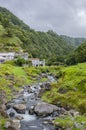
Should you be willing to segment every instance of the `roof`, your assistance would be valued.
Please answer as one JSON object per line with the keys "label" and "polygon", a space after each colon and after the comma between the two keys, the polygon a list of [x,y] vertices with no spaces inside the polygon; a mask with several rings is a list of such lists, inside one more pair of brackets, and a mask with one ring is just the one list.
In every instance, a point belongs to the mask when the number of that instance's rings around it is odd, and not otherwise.
{"label": "roof", "polygon": [[6,53],[0,53],[0,56],[3,56],[6,55],[4,56],[13,55],[16,53],[14,52],[10,52]]}
{"label": "roof", "polygon": [[39,58],[29,58],[29,60],[39,60]]}

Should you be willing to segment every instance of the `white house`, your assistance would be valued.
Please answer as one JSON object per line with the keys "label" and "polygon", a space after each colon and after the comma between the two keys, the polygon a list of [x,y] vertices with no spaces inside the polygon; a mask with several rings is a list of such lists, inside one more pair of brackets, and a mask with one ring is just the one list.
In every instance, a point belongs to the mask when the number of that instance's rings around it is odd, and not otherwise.
{"label": "white house", "polygon": [[1,63],[8,60],[13,60],[15,56],[15,53],[14,52],[10,52],[8,53],[0,53],[0,63]]}
{"label": "white house", "polygon": [[21,52],[23,53],[17,53],[15,54],[16,58],[17,56],[25,59],[26,60],[28,60],[28,53],[27,52],[25,53]]}
{"label": "white house", "polygon": [[45,66],[45,60],[41,61],[40,62],[39,58],[31,58],[28,60],[32,62],[32,66],[36,67],[39,66]]}
{"label": "white house", "polygon": [[13,60],[18,56],[25,59],[26,60],[28,60],[28,53],[17,53],[13,52],[9,52],[7,53],[0,53],[0,63],[2,63],[9,60]]}

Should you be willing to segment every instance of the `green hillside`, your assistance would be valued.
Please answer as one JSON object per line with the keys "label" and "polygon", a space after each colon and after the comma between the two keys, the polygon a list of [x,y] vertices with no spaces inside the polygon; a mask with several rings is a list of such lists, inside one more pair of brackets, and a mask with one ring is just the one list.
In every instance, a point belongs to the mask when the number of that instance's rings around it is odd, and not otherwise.
{"label": "green hillside", "polygon": [[86,113],[86,63],[81,63],[83,64],[79,64],[74,66],[66,67],[61,70],[62,74],[62,75],[59,79],[57,83],[53,83],[52,86],[52,87],[51,91],[45,92],[45,93],[42,98],[43,98],[43,100],[47,101],[47,102],[63,106],[63,107],[71,109],[74,108],[80,111],[80,113]]}
{"label": "green hillside", "polygon": [[86,38],[77,38],[79,37],[75,38],[63,35],[61,35],[61,38],[63,38],[63,40],[71,45],[76,47],[80,45],[82,43],[86,41]]}
{"label": "green hillside", "polygon": [[14,51],[18,52],[22,50],[21,49],[28,52],[30,57],[37,57],[41,58],[50,59],[53,57],[62,56],[68,54],[72,49],[73,51],[73,47],[65,42],[62,38],[52,31],[49,31],[45,33],[43,32],[39,32],[32,29],[27,25],[25,24],[15,16],[9,11],[7,9],[0,7],[0,51],[4,52],[5,51]]}
{"label": "green hillside", "polygon": [[79,46],[75,51],[67,56],[66,63],[69,65],[80,63],[86,62],[86,42],[85,42]]}

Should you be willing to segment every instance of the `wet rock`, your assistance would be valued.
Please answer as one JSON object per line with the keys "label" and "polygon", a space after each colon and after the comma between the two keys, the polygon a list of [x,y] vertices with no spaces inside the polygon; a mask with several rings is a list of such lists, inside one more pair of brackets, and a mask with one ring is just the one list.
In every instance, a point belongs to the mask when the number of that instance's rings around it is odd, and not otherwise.
{"label": "wet rock", "polygon": [[34,112],[35,110],[35,113],[39,116],[46,116],[52,113],[57,110],[58,110],[58,107],[54,106],[56,105],[53,105],[46,103],[38,103],[35,107]]}
{"label": "wet rock", "polygon": [[50,91],[51,89],[51,84],[49,83],[44,83],[46,84],[42,84],[40,87],[42,88],[46,91]]}
{"label": "wet rock", "polygon": [[12,122],[13,125],[17,127],[15,128],[20,128],[20,126],[21,128],[20,121],[16,119],[15,118]]}
{"label": "wet rock", "polygon": [[68,113],[64,108],[60,108],[60,112],[59,110],[60,114],[68,115]]}
{"label": "wet rock", "polygon": [[8,101],[10,102],[6,103],[6,109],[9,109],[13,107],[14,103],[13,101]]}
{"label": "wet rock", "polygon": [[22,116],[18,115],[17,114],[16,119],[20,120],[24,119]]}
{"label": "wet rock", "polygon": [[52,117],[56,117],[60,115],[59,114],[56,110],[54,113],[53,111]]}
{"label": "wet rock", "polygon": [[79,116],[79,112],[74,110],[70,110],[69,113],[71,115],[74,117],[75,117]]}
{"label": "wet rock", "polygon": [[46,91],[50,91],[51,89],[51,84],[49,83],[45,83],[41,85],[40,84],[41,89],[38,96],[41,97],[44,92]]}
{"label": "wet rock", "polygon": [[10,112],[9,115],[9,116],[13,118],[14,116],[15,118],[15,113],[14,112]]}
{"label": "wet rock", "polygon": [[6,108],[5,104],[0,104],[0,114],[5,117],[7,118],[8,116],[6,112]]}
{"label": "wet rock", "polygon": [[29,112],[32,116],[34,113],[34,106],[31,106],[29,109]]}
{"label": "wet rock", "polygon": [[9,128],[11,126],[11,122],[7,121],[4,126],[4,128]]}
{"label": "wet rock", "polygon": [[18,91],[18,94],[22,94],[24,91],[24,89],[22,89]]}
{"label": "wet rock", "polygon": [[15,104],[13,107],[17,112],[21,114],[25,114],[26,106],[25,104]]}
{"label": "wet rock", "polygon": [[4,126],[5,129],[6,127],[6,130],[20,130],[20,125],[21,127],[20,122],[21,121],[14,119],[16,120],[11,120],[6,122]]}

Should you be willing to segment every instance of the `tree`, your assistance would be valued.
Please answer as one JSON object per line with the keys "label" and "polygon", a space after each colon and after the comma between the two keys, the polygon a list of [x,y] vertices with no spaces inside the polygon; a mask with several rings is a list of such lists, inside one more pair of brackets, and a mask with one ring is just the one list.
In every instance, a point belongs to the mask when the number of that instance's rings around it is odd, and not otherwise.
{"label": "tree", "polygon": [[21,66],[26,63],[25,59],[23,58],[18,57],[16,61],[15,59],[15,64],[19,66]]}

